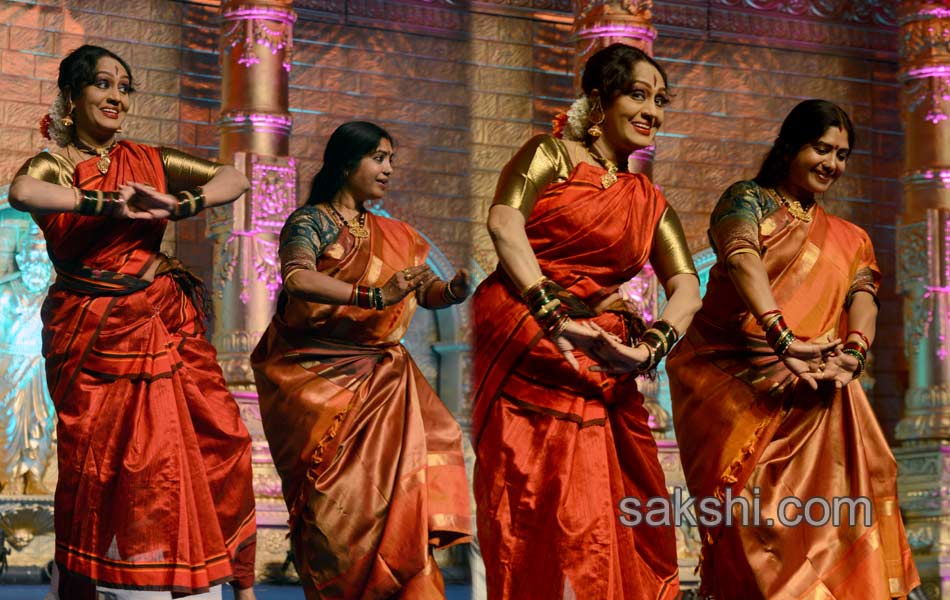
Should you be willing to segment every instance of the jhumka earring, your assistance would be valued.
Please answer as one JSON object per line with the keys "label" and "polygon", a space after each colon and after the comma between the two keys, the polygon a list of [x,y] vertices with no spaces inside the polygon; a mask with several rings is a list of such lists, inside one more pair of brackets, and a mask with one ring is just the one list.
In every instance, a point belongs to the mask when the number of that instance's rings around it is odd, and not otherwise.
{"label": "jhumka earring", "polygon": [[[603,131],[600,125],[605,119],[605,115],[601,105],[599,97],[594,100],[595,104],[590,113],[591,126],[587,129],[587,133],[593,138],[598,138],[603,135]],[[599,119],[595,119],[594,116],[595,112],[599,113]]]}
{"label": "jhumka earring", "polygon": [[73,126],[74,122],[71,115],[73,108],[71,101],[67,106],[66,114],[61,118],[61,122],[64,127],[69,127]]}

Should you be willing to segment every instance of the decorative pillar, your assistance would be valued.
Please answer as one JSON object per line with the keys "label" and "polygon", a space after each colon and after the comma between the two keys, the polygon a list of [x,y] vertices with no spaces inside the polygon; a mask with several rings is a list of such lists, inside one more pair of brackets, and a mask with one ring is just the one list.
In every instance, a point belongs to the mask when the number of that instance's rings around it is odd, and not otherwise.
{"label": "decorative pillar", "polygon": [[221,135],[220,161],[234,164],[251,182],[250,192],[230,205],[212,209],[208,218],[208,235],[214,240],[213,293],[215,315],[213,340],[228,385],[238,402],[252,438],[252,457],[258,522],[257,577],[277,580],[286,576],[288,543],[285,538],[287,516],[280,485],[263,432],[249,355],[271,320],[281,282],[277,252],[279,232],[286,218],[296,207],[297,189],[295,161],[289,155],[289,138],[292,122],[288,109],[288,86],[295,19],[291,0],[226,0],[221,3],[221,28],[222,98],[219,128]]}
{"label": "decorative pillar", "polygon": [[896,428],[896,436],[904,445],[894,451],[899,463],[901,503],[907,522],[907,534],[922,576],[926,598],[950,598],[950,362],[948,358],[950,327],[950,117],[950,8],[944,0],[901,0],[898,10],[900,50],[905,164],[902,178],[905,202],[898,230],[898,287],[904,298],[905,351],[909,370],[908,389],[905,398],[905,416]]}
{"label": "decorative pillar", "polygon": [[[606,46],[618,42],[637,47],[653,57],[653,43],[658,34],[652,23],[652,0],[574,0],[574,17],[573,37],[577,51],[575,59],[575,76],[576,88],[580,88],[580,76],[584,65],[589,56]],[[631,171],[644,173],[652,179],[652,166],[656,148],[652,146],[637,151],[629,158]]]}

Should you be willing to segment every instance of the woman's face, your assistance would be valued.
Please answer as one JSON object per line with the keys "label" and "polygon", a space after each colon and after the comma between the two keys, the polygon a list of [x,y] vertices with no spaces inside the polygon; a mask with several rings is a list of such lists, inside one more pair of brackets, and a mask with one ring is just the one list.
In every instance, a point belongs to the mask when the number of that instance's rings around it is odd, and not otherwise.
{"label": "woman's face", "polygon": [[635,64],[633,72],[634,86],[630,93],[618,96],[605,111],[605,119],[602,125],[605,141],[620,155],[653,145],[656,134],[663,121],[665,107],[669,101],[666,88],[660,72],[650,62],[642,61]]}
{"label": "woman's face", "polygon": [[381,138],[375,151],[363,157],[355,171],[348,176],[345,186],[348,192],[358,201],[362,201],[382,198],[385,194],[393,167],[392,163],[394,156],[391,142],[386,138]]}
{"label": "woman's face", "polygon": [[791,193],[800,199],[806,199],[825,192],[844,173],[850,152],[847,130],[831,125],[819,139],[802,147],[789,163],[788,176],[785,183]]}
{"label": "woman's face", "polygon": [[112,57],[104,56],[98,60],[93,83],[83,88],[79,97],[75,102],[73,116],[78,133],[81,138],[100,143],[106,142],[114,136],[124,120],[130,106],[130,78],[124,67]]}

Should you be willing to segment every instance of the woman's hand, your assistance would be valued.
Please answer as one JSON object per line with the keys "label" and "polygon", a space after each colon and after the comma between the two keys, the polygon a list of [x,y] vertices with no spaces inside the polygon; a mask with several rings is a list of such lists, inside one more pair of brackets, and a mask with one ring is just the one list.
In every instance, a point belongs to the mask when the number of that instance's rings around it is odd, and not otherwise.
{"label": "woman's hand", "polygon": [[165,219],[171,217],[178,204],[178,199],[169,194],[161,192],[147,184],[132,182],[121,187],[119,191],[124,201],[116,212],[114,216],[119,218],[138,219]]}
{"label": "woman's hand", "polygon": [[460,269],[452,279],[448,283],[450,293],[460,302],[466,299],[472,293],[471,278],[469,272],[465,269]]}
{"label": "woman's hand", "polygon": [[836,339],[823,344],[817,344],[806,342],[797,339],[790,344],[785,353],[781,356],[781,360],[791,372],[803,380],[814,390],[818,390],[818,381],[828,378],[822,370],[821,364],[825,362],[825,357],[836,350],[840,343],[841,339]]}
{"label": "woman's hand", "polygon": [[641,343],[632,347],[627,345],[617,336],[605,330],[594,322],[589,325],[599,333],[598,339],[594,342],[593,356],[600,364],[590,367],[591,371],[615,374],[621,374],[639,371],[650,361],[650,353],[647,347]]}
{"label": "woman's hand", "polygon": [[433,273],[428,265],[424,264],[409,267],[397,272],[382,286],[381,291],[384,306],[390,306],[399,302],[406,296],[418,288],[426,286],[438,277]]}
{"label": "woman's hand", "polygon": [[569,363],[576,371],[580,371],[580,365],[572,353],[576,349],[589,356],[593,357],[593,349],[598,337],[598,332],[587,325],[570,319],[560,335],[552,341],[557,348]]}
{"label": "woman's hand", "polygon": [[835,388],[839,389],[845,386],[853,380],[856,373],[860,366],[860,361],[855,357],[840,351],[832,354],[827,357],[822,371],[822,375],[819,379],[829,380],[834,382]]}

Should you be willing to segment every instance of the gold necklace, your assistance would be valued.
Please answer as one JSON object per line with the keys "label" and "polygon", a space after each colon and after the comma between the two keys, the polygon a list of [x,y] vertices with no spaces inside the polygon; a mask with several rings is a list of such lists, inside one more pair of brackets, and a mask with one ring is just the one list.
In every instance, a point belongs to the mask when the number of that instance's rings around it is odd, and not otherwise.
{"label": "gold necklace", "polygon": [[595,159],[607,172],[601,176],[601,182],[604,189],[606,189],[618,181],[618,175],[617,177],[618,168],[617,164],[601,156],[592,145],[590,146],[586,146],[586,148],[591,157]]}
{"label": "gold necklace", "polygon": [[368,238],[370,234],[369,229],[365,227],[366,211],[359,211],[358,224],[354,225],[349,223],[336,208],[332,203],[328,203],[331,210],[338,219],[347,227],[354,238],[363,239]]}
{"label": "gold necklace", "polygon": [[778,188],[774,188],[774,191],[778,194],[781,204],[785,206],[789,213],[795,218],[803,222],[808,223],[812,221],[812,216],[810,213],[810,209],[805,209],[798,200],[789,198]]}
{"label": "gold necklace", "polygon": [[111,164],[111,158],[109,154],[116,144],[115,140],[108,147],[92,147],[79,140],[78,135],[73,143],[78,150],[88,153],[98,155],[99,159],[96,164],[97,169],[104,175],[107,173]]}

